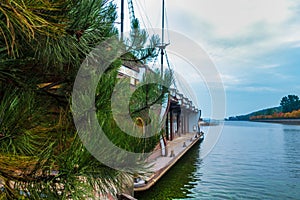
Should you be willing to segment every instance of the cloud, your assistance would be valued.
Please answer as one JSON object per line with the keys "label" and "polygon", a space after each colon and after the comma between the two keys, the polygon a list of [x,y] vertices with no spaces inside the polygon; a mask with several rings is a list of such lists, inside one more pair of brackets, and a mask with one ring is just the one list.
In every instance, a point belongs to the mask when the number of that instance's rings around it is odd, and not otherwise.
{"label": "cloud", "polygon": [[273,87],[259,86],[242,86],[240,87],[231,88],[232,91],[253,92],[255,93],[260,92],[265,92],[263,93],[270,92],[278,92],[282,90]]}
{"label": "cloud", "polygon": [[[293,42],[298,41],[298,45],[300,40],[299,34],[292,33],[300,30],[298,22],[292,20],[296,11],[292,8],[296,7],[296,3],[289,0],[250,0],[228,0],[224,1],[216,0],[189,0],[186,4],[178,0],[171,1],[166,1],[166,10],[167,18],[166,27],[179,31],[193,38],[197,42],[203,45],[206,50],[210,52],[219,54],[218,59],[224,55],[234,57],[251,59],[253,55],[261,54],[265,54],[284,43],[292,42],[289,38],[294,38]],[[161,0],[141,1],[136,2],[139,8],[138,12],[147,27],[161,27]],[[293,37],[289,36],[293,34]]]}
{"label": "cloud", "polygon": [[280,64],[269,64],[265,65],[259,66],[256,68],[265,69],[272,69],[277,68],[281,66]]}
{"label": "cloud", "polygon": [[238,35],[243,34],[246,32],[251,32],[251,28],[257,24],[261,23],[268,24],[279,24],[283,22],[289,18],[291,14],[288,2],[284,0],[263,0],[265,1],[257,0],[228,0],[224,1],[214,0],[201,2],[206,2],[206,6],[202,6],[198,12],[201,13],[199,17],[203,18],[211,23],[215,29],[215,34],[220,37],[234,37]]}
{"label": "cloud", "polygon": [[241,82],[245,82],[242,79],[237,76],[226,74],[221,74],[221,78],[223,82],[226,87],[233,85],[238,85],[243,83]]}
{"label": "cloud", "polygon": [[[230,95],[240,96],[246,99],[253,99],[254,94],[260,91],[261,95],[255,96],[261,104],[245,101],[243,106],[251,106],[249,105],[264,107],[268,103],[272,101],[286,91],[299,91],[299,79],[300,73],[298,69],[300,53],[297,53],[300,47],[300,1],[287,0],[191,0],[183,2],[182,0],[165,0],[167,19],[165,24],[169,29],[177,31],[186,35],[202,46],[217,67],[226,89]],[[161,27],[161,0],[138,0],[133,3],[140,4],[140,8],[136,11],[137,16],[143,16],[143,23],[147,28],[156,27]],[[175,66],[180,74],[188,74],[187,77],[188,84],[193,84],[200,78],[194,73],[187,73],[187,62],[180,62],[175,60]],[[230,100],[229,104],[231,109],[238,109],[236,102]],[[165,34],[167,42],[170,39],[171,45],[178,42],[176,39],[170,38]],[[215,80],[213,77],[208,80]]]}
{"label": "cloud", "polygon": [[[295,46],[300,43],[299,31],[300,29],[298,22],[291,20],[296,17],[293,7],[295,6],[293,2],[286,0],[278,0],[274,1],[268,0],[254,0],[250,1],[242,0],[231,0],[223,1],[215,0],[207,1],[201,0],[196,2],[190,1],[187,5],[175,0],[168,5],[176,7],[175,22],[173,22],[174,27],[188,34],[203,45],[204,47],[217,62],[217,64],[223,67],[231,67],[233,62],[239,63],[239,67],[246,67],[265,64],[260,62],[260,58],[279,48]],[[198,6],[191,6],[191,4],[196,5]]]}

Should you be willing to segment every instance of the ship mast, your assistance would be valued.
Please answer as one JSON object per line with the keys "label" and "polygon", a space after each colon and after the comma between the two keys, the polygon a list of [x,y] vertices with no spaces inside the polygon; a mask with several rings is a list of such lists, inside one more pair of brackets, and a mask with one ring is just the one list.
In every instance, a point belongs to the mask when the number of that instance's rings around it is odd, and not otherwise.
{"label": "ship mast", "polygon": [[161,41],[162,41],[160,45],[158,47],[160,48],[161,54],[161,77],[163,77],[163,72],[164,70],[163,71],[164,57],[164,51],[166,47],[169,44],[165,44],[164,41],[164,35],[165,27],[164,23],[165,17],[165,0],[162,0],[162,32]]}
{"label": "ship mast", "polygon": [[121,0],[121,41],[123,41],[124,29],[124,0]]}
{"label": "ship mast", "polygon": [[163,77],[163,64],[164,50],[165,46],[164,45],[164,8],[165,4],[164,0],[162,0],[162,39],[161,37],[162,43],[160,48],[161,52],[161,77]]}

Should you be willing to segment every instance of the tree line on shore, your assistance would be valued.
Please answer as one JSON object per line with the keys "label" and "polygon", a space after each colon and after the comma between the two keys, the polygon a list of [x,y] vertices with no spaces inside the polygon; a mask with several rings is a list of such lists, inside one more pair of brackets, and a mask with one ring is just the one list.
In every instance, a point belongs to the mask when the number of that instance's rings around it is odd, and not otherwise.
{"label": "tree line on shore", "polygon": [[270,108],[265,109],[250,113],[251,114],[237,116],[231,117],[229,117],[229,120],[246,120],[244,121],[251,120],[272,119],[293,119],[300,118],[300,101],[298,96],[296,95],[288,95],[281,98],[280,105],[281,106]]}

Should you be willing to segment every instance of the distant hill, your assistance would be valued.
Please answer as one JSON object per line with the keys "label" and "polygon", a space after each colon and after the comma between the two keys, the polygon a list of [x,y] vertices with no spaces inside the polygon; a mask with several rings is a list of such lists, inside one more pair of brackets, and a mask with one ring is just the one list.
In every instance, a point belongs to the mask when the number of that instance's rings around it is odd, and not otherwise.
{"label": "distant hill", "polygon": [[279,107],[275,107],[264,109],[250,113],[245,115],[233,116],[230,117],[226,120],[235,121],[247,121],[251,119],[249,118],[253,116],[266,115],[272,115],[274,113],[278,113],[282,112],[282,106],[277,106]]}

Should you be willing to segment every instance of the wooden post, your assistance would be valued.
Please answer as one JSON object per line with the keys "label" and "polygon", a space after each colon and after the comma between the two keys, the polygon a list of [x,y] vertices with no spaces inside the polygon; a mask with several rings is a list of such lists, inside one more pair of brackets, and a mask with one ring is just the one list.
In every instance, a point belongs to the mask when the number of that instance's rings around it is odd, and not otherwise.
{"label": "wooden post", "polygon": [[170,107],[170,141],[174,140],[173,139],[173,130],[174,132],[173,127],[173,111]]}
{"label": "wooden post", "polygon": [[177,131],[179,138],[181,136],[180,123],[180,111],[178,111],[177,114]]}
{"label": "wooden post", "polygon": [[169,140],[170,139],[169,136],[169,112],[171,111],[168,111],[166,118],[166,139]]}

